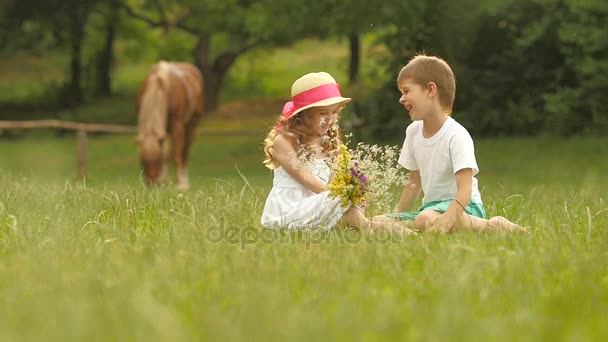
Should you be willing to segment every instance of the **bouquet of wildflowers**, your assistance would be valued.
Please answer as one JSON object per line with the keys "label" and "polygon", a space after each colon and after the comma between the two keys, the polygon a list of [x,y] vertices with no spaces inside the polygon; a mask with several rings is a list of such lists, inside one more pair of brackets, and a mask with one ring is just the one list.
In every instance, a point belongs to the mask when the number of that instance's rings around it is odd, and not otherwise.
{"label": "bouquet of wildflowers", "polygon": [[358,168],[361,172],[365,173],[369,180],[366,188],[367,192],[367,199],[374,212],[384,213],[392,211],[397,200],[394,195],[401,192],[407,180],[407,172],[402,166],[398,165],[398,158],[400,150],[399,146],[383,145],[370,145],[359,142],[354,150],[348,151],[352,159],[357,160]]}
{"label": "bouquet of wildflowers", "polygon": [[366,202],[366,198],[368,182],[368,178],[366,174],[359,169],[359,162],[354,161],[346,145],[341,143],[334,168],[334,176],[327,186],[329,193],[332,197],[341,198],[341,204],[344,208],[351,203],[357,206],[364,206]]}

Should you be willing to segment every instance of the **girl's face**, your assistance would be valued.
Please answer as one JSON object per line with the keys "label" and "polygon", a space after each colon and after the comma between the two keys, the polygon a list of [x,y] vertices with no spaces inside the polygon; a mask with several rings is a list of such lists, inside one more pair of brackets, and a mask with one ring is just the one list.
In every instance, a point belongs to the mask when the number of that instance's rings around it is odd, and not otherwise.
{"label": "girl's face", "polygon": [[335,105],[326,106],[320,107],[314,107],[309,110],[311,117],[311,123],[313,126],[313,131],[317,132],[318,136],[323,136],[327,134],[330,127],[336,123],[343,106],[342,104],[337,104]]}
{"label": "girl's face", "polygon": [[430,90],[417,84],[410,78],[399,81],[398,85],[402,95],[399,100],[399,101],[409,113],[409,115],[412,121],[422,120],[428,116],[432,108],[432,95]]}

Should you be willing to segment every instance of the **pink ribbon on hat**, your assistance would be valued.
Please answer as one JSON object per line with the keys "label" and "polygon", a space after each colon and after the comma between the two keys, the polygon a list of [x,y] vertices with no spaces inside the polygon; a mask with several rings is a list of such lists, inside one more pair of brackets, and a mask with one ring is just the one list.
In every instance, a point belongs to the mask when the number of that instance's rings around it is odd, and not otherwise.
{"label": "pink ribbon on hat", "polygon": [[[326,99],[334,97],[341,97],[341,94],[339,90],[339,84],[335,83],[330,83],[324,85],[318,86],[302,92],[294,96],[292,100],[285,103],[282,111],[283,117],[286,120],[292,116],[294,112],[301,108]],[[282,124],[280,121],[277,125],[277,129],[282,128]]]}

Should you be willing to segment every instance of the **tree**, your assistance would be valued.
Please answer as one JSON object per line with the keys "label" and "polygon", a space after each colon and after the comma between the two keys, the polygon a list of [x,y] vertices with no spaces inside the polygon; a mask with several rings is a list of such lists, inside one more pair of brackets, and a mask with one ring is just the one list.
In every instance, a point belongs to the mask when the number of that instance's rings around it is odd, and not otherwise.
{"label": "tree", "polygon": [[130,16],[144,21],[152,27],[161,28],[167,31],[180,30],[193,36],[195,41],[192,51],[192,56],[195,63],[202,71],[205,84],[205,110],[215,110],[218,104],[219,94],[225,76],[238,57],[253,48],[264,45],[269,46],[288,43],[295,37],[301,37],[310,27],[310,23],[304,18],[314,18],[306,15],[317,13],[315,5],[303,6],[298,1],[292,0],[281,1],[267,0],[254,1],[250,0],[182,0],[178,1],[160,0],[147,0],[141,5],[127,4],[121,6]]}
{"label": "tree", "polygon": [[54,46],[66,46],[70,55],[69,66],[69,74],[68,79],[60,95],[60,102],[66,105],[73,105],[83,102],[84,92],[82,84],[83,58],[83,49],[86,36],[86,26],[92,10],[101,0],[82,1],[78,0],[50,0],[43,2],[32,0],[11,1],[5,9],[6,15],[13,22],[12,29],[19,31],[29,30],[27,28],[36,27],[35,31],[39,36],[32,34],[28,36],[32,39],[47,37],[44,32],[52,32]]}
{"label": "tree", "polygon": [[559,18],[559,24],[556,28],[558,40],[558,48],[563,58],[563,64],[559,74],[557,87],[548,89],[543,93],[544,108],[548,114],[545,128],[565,134],[593,134],[602,135],[608,131],[608,99],[606,95],[608,91],[608,42],[605,38],[606,33],[605,24],[608,20],[608,2],[600,0],[589,0],[585,1],[565,0]]}
{"label": "tree", "polygon": [[112,68],[114,60],[114,44],[116,39],[117,27],[120,18],[117,7],[113,6],[109,3],[103,10],[103,17],[104,19],[102,33],[103,31],[103,44],[96,55],[95,61],[96,71],[96,82],[94,91],[96,95],[105,96],[112,94],[111,83]]}
{"label": "tree", "polygon": [[354,85],[358,82],[361,63],[361,37],[365,34],[374,31],[378,31],[392,25],[391,23],[394,18],[396,9],[403,7],[403,2],[399,3],[376,0],[345,0],[337,1],[327,0],[319,2],[324,4],[320,12],[317,17],[321,18],[319,34],[324,35],[340,36],[348,38],[350,54],[348,66],[349,84]]}
{"label": "tree", "polygon": [[[605,38],[604,24],[608,19],[608,2],[600,0],[525,0],[487,1],[482,6],[471,0],[446,1],[441,0],[433,2],[411,2],[400,9],[395,5],[394,26],[384,29],[381,40],[392,54],[385,64],[393,76],[416,52],[424,52],[441,56],[447,60],[455,72],[457,80],[456,102],[453,115],[476,136],[507,135],[532,135],[550,133],[566,135],[579,134],[601,134],[608,129],[607,100],[605,94],[608,89],[608,42]],[[365,101],[362,111],[370,114],[366,128],[368,136],[382,137],[401,136],[407,122],[397,102],[399,97],[394,78],[386,81],[385,86]]]}
{"label": "tree", "polygon": [[[22,7],[17,5],[15,0],[10,0],[0,4],[0,53],[4,53],[9,54],[18,51],[27,50],[39,53],[50,45],[54,44],[56,40],[49,26],[36,20],[28,13],[26,13]],[[19,36],[19,40],[14,38]]]}
{"label": "tree", "polygon": [[461,91],[460,106],[465,108],[467,120],[476,133],[486,135],[534,135],[542,132],[566,135],[595,133],[600,134],[608,128],[605,108],[608,104],[605,94],[608,89],[608,44],[604,38],[605,32],[603,25],[608,19],[608,3],[600,0],[577,1],[563,0],[539,0],[529,1],[517,0],[495,14],[486,16],[468,60],[467,82],[471,85]]}
{"label": "tree", "polygon": [[410,1],[393,2],[384,9],[384,20],[388,23],[378,33],[378,43],[383,45],[389,51],[388,58],[380,61],[389,77],[381,88],[363,98],[358,99],[358,111],[365,113],[365,131],[362,138],[367,139],[373,138],[380,139],[401,139],[405,128],[405,123],[403,110],[398,103],[399,94],[395,80],[396,75],[400,69],[414,54],[424,52],[446,57],[457,53],[450,47],[459,43],[458,49],[462,48],[466,49],[466,43],[462,37],[470,30],[469,25],[454,18],[463,20],[472,16],[476,12],[474,0],[461,0],[456,4],[449,0],[438,0],[432,2]]}

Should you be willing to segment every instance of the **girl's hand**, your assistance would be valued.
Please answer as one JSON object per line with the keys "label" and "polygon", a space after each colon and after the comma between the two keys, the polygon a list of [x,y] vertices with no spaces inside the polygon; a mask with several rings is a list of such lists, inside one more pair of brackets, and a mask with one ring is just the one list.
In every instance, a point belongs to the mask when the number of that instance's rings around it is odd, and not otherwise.
{"label": "girl's hand", "polygon": [[299,157],[297,152],[294,147],[291,141],[282,134],[275,137],[273,147],[273,157],[278,165],[282,166],[291,176],[306,188],[316,193],[322,192],[326,185],[324,182],[319,179],[307,168]]}

